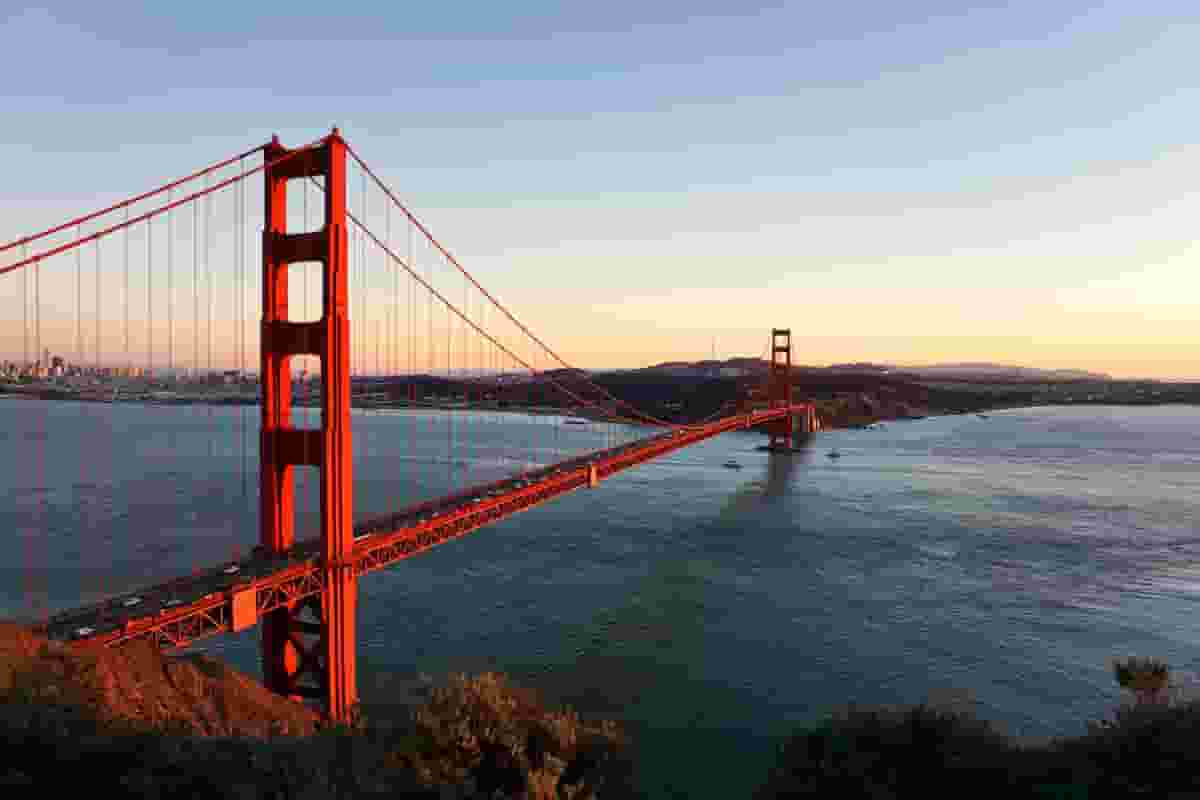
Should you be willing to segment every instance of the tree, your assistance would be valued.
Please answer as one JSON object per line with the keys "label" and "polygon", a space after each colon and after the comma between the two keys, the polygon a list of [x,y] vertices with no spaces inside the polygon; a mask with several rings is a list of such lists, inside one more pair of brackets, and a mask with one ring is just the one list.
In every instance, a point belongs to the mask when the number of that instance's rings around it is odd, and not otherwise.
{"label": "tree", "polygon": [[1131,657],[1123,661],[1119,660],[1113,664],[1115,679],[1121,687],[1134,693],[1139,706],[1166,704],[1167,698],[1167,691],[1169,684],[1169,668],[1164,662],[1150,658]]}

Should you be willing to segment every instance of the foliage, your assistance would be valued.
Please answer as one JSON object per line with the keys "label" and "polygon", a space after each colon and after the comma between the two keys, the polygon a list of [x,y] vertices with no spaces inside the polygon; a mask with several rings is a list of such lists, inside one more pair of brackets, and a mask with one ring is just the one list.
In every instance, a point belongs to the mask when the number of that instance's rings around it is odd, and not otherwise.
{"label": "foliage", "polygon": [[[1200,756],[1195,747],[1200,738],[1200,700],[1172,704],[1157,703],[1118,708],[1112,718],[1089,723],[1085,735],[1032,744],[1006,736],[964,710],[949,711],[924,705],[905,710],[851,710],[790,736],[781,746],[774,766],[755,796],[759,799],[794,797],[897,798],[935,795],[958,797],[985,790],[1009,798],[1086,798],[1090,800],[1136,797],[1200,797]],[[1123,662],[1116,679],[1124,687],[1165,687],[1168,670],[1162,662],[1146,659]]]}
{"label": "foliage", "polygon": [[426,798],[492,796],[539,798],[594,798],[602,785],[606,800],[628,794],[629,763],[619,756],[625,741],[612,723],[586,724],[571,710],[546,710],[529,691],[510,686],[501,675],[455,676],[407,721],[374,720],[357,708],[349,725],[325,726],[310,737],[267,737],[198,736],[186,720],[122,718],[86,702],[93,669],[85,664],[72,674],[78,684],[46,670],[35,670],[0,653],[0,733],[6,742],[6,765],[0,768],[0,787],[34,785],[47,792],[74,789],[79,774],[87,774],[90,788],[123,797],[302,798],[351,797]]}
{"label": "foliage", "polygon": [[587,725],[573,710],[547,710],[532,691],[511,686],[502,674],[488,673],[472,678],[454,674],[445,686],[436,688],[428,702],[416,711],[413,729],[392,755],[393,762],[411,768],[428,784],[471,782],[486,794],[499,790],[507,796],[525,796],[529,798],[596,797],[603,786],[606,799],[629,791],[630,764],[624,756],[626,740],[611,721]]}
{"label": "foliage", "polygon": [[1151,658],[1130,657],[1124,660],[1118,660],[1113,663],[1114,676],[1119,685],[1123,688],[1134,690],[1165,688],[1168,682],[1169,668],[1164,662]]}

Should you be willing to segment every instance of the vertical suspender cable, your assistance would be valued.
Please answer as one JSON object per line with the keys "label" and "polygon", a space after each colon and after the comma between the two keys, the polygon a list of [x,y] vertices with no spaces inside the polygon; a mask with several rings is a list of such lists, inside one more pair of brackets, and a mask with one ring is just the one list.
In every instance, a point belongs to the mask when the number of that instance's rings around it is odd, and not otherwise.
{"label": "vertical suspender cable", "polygon": [[237,306],[238,330],[238,346],[239,350],[237,390],[241,440],[240,444],[243,498],[247,503],[247,511],[251,511],[248,487],[247,452],[247,406],[243,398],[246,367],[245,359],[246,319],[246,270],[245,247],[245,166],[244,157],[239,159],[239,171],[243,178],[238,184],[236,231],[237,231],[237,257],[239,265],[239,277],[238,286],[239,298]]}
{"label": "vertical suspender cable", "polygon": [[[21,270],[22,315],[23,321],[23,357],[22,370],[29,373],[33,363],[29,357],[29,347],[30,331],[28,318],[29,314],[29,289],[28,270]],[[22,260],[27,259],[27,246],[22,246]]]}
{"label": "vertical suspender cable", "polygon": [[[48,431],[47,420],[49,403],[40,403],[39,428],[37,432],[36,463],[35,477],[39,500],[37,505],[38,517],[34,527],[36,531],[42,531],[45,523],[47,496],[45,484],[47,436]],[[34,274],[37,330],[37,346],[40,353],[43,349],[41,334],[41,325],[42,313],[40,297],[40,274],[42,261],[38,260],[33,264]],[[40,595],[35,598],[35,611],[39,609],[45,613],[45,583],[39,585]],[[50,358],[46,358],[42,368],[48,371]],[[44,552],[43,557],[49,554]]]}
{"label": "vertical suspender cable", "polygon": [[[432,291],[426,291],[427,305],[426,311],[428,330],[428,372],[431,378],[427,404],[429,411],[429,432],[431,442],[436,441],[437,405],[437,399],[440,388],[437,379],[436,339],[434,333],[434,323],[433,319],[434,307]],[[440,466],[437,462],[436,455],[436,450],[431,449],[431,456],[429,466],[429,488],[431,492],[436,491]],[[434,267],[428,256],[428,247],[423,245],[423,251],[426,257],[426,269],[431,281]]]}
{"label": "vertical suspender cable", "polygon": [[[76,248],[76,282],[75,313],[75,339],[74,356],[77,366],[82,364],[84,360],[81,341],[81,274],[82,248]],[[81,224],[77,229],[76,238],[81,238]]]}
{"label": "vertical suspender cable", "polygon": [[95,279],[94,305],[95,309],[95,333],[94,337],[95,361],[95,373],[98,378],[100,367],[101,342],[100,337],[100,298],[101,294],[100,271],[100,239],[94,240],[95,267],[94,271]]}
{"label": "vertical suspender cable", "polygon": [[[358,314],[361,318],[360,329],[360,334],[357,339],[359,358],[360,379],[366,363],[366,337],[367,323],[366,307],[367,303],[366,280],[366,267],[365,254],[366,236],[360,232],[359,239],[359,251],[356,255],[359,261],[358,282],[360,301],[360,309]],[[361,182],[360,201],[360,211],[365,221],[367,217],[367,194],[366,173],[360,169]]]}
{"label": "vertical suspender cable", "polygon": [[[75,358],[76,363],[72,366],[77,372],[77,376],[82,380],[83,366],[85,360],[82,339],[81,283],[82,279],[82,257],[83,247],[76,248],[76,280],[75,325],[76,329]],[[80,530],[86,544],[92,540],[83,532],[87,526],[83,517],[86,506],[81,497],[75,504],[80,513]],[[82,487],[88,484],[86,477],[88,459],[82,456],[79,460],[79,482]],[[76,229],[76,238],[82,238],[81,225]],[[88,553],[86,557],[90,562],[92,554]],[[91,550],[86,545],[82,550]]]}
{"label": "vertical suspender cable", "polygon": [[[212,329],[213,317],[213,274],[212,251],[212,194],[204,196],[205,205],[204,210],[205,219],[204,224],[205,237],[204,242],[204,264],[206,280],[208,301],[207,338],[207,371],[206,382],[211,381],[213,368],[212,353],[213,333]],[[213,418],[213,408],[212,397],[207,404],[210,427],[209,442],[210,458],[215,457],[215,436],[216,430]],[[206,175],[206,188],[211,182],[210,176]]]}
{"label": "vertical suspender cable", "polygon": [[[393,279],[393,295],[392,306],[394,310],[392,321],[392,371],[394,375],[399,375],[400,356],[399,349],[400,344],[399,339],[399,270],[392,265]],[[391,213],[392,203],[385,204],[387,216],[387,237],[389,249],[393,249],[391,233]]]}
{"label": "vertical suspender cable", "polygon": [[[454,414],[452,410],[446,410],[445,415],[447,426],[447,438],[449,450],[448,471],[450,490],[454,490],[456,478],[455,473],[456,459],[454,436]],[[447,305],[446,312],[446,320],[447,348],[446,355],[447,373],[447,400],[453,400],[452,365],[453,352],[452,345],[452,333],[454,322],[450,309]]]}
{"label": "vertical suspender cable", "polygon": [[[408,340],[409,419],[409,464],[411,491],[410,503],[415,502],[419,496],[416,478],[415,430],[416,424],[416,397],[415,332],[416,328],[415,319],[414,282],[410,277],[407,281],[409,293]],[[408,227],[407,246],[408,263],[416,268],[413,262],[413,229],[410,223]]]}
{"label": "vertical suspender cable", "polygon": [[[399,310],[398,305],[398,271],[394,265],[388,264],[393,274],[393,289],[388,320],[388,364],[389,380],[384,384],[388,390],[386,396],[391,400],[395,395],[395,390],[398,385],[398,371],[396,363],[396,349],[398,345],[396,334]],[[385,203],[385,239],[387,249],[394,252],[391,229],[391,204]],[[393,485],[389,492],[391,513],[395,513],[399,505],[399,486]]]}
{"label": "vertical suspender cable", "polygon": [[[125,358],[127,369],[132,367],[130,356],[129,311],[129,230],[127,226],[123,232],[124,258],[124,289],[123,298],[124,320]],[[127,224],[130,217],[129,207],[125,208],[125,221]]]}
{"label": "vertical suspender cable", "polygon": [[[471,448],[470,444],[469,409],[466,402],[464,402],[463,410],[457,422],[458,446],[462,455],[463,469],[460,477],[464,486],[469,485]],[[465,358],[458,371],[460,384],[463,390],[463,400],[467,400],[468,379]],[[465,343],[465,328],[460,318],[456,318],[452,321],[456,331],[456,335]],[[460,356],[464,352],[462,346],[456,350],[455,357]],[[464,302],[463,314],[468,313]],[[457,334],[461,331],[462,335]]]}
{"label": "vertical suspender cable", "polygon": [[[175,366],[174,362],[173,337],[174,313],[173,313],[175,294],[173,276],[173,247],[174,227],[173,223],[175,212],[173,208],[167,212],[167,234],[166,249],[168,296],[166,305],[168,350],[167,360],[168,370],[168,376],[173,386],[175,377],[174,370]],[[173,189],[168,194],[168,203],[172,203]]]}
{"label": "vertical suspender cable", "polygon": [[153,330],[152,263],[152,243],[153,225],[152,220],[146,220],[146,263],[147,285],[147,308],[148,312],[147,327],[147,377],[152,376],[153,366]]}
{"label": "vertical suspender cable", "polygon": [[199,286],[198,280],[199,260],[199,205],[193,200],[192,205],[193,214],[192,229],[192,251],[193,297],[193,360],[192,377],[194,383],[199,375]]}
{"label": "vertical suspender cable", "polygon": [[[27,270],[21,270],[22,315],[23,319],[23,362],[21,368],[21,374],[30,375],[36,381],[36,372],[29,358],[29,335],[28,312],[29,299]],[[25,560],[25,568],[23,575],[25,599],[31,614],[33,610],[32,585],[33,564],[32,555],[32,529],[26,527],[24,552]],[[21,245],[21,257],[24,262],[28,257],[28,245]]]}
{"label": "vertical suspender cable", "polygon": [[47,362],[42,364],[43,370],[48,370],[49,366],[49,359],[44,357],[41,333],[41,319],[42,315],[41,311],[40,294],[40,274],[41,260],[34,262],[33,267],[35,314],[35,354],[40,362]]}

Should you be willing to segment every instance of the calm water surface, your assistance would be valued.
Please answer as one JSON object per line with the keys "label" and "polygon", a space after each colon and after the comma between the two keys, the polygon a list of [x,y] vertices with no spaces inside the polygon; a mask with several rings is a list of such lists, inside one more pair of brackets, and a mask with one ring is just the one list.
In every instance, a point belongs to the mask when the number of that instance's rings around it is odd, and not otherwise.
{"label": "calm water surface", "polygon": [[[1107,662],[1130,653],[1159,656],[1184,673],[1200,659],[1200,408],[1043,408],[885,424],[884,430],[822,432],[808,450],[789,456],[760,454],[758,435],[729,433],[367,577],[360,584],[359,638],[362,692],[369,703],[386,700],[396,680],[455,671],[503,670],[578,708],[622,718],[635,733],[649,797],[746,796],[770,764],[776,737],[845,703],[915,703],[941,687],[970,689],[982,714],[1017,736],[1075,735],[1121,700]],[[0,613],[26,614],[35,600],[53,611],[217,561],[256,541],[256,409],[172,408],[0,401],[0,433],[8,456],[0,470],[3,570]],[[427,412],[356,415],[356,508],[361,516],[514,468],[514,446],[535,462],[635,433],[500,416],[467,417]],[[203,648],[257,673],[254,631],[205,643]],[[301,536],[314,535],[315,476],[300,485]],[[721,468],[730,457],[744,465],[740,471]]]}

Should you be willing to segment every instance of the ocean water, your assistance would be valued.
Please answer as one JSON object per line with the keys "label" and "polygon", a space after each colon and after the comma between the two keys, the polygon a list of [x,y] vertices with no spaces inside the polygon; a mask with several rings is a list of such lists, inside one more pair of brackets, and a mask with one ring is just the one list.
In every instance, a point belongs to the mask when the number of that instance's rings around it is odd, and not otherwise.
{"label": "ocean water", "polygon": [[[758,453],[758,434],[730,434],[669,456],[361,580],[358,621],[360,681],[364,701],[385,703],[415,676],[497,669],[583,711],[622,719],[635,737],[642,785],[649,797],[746,797],[766,772],[780,736],[845,704],[913,704],[942,689],[970,690],[979,713],[1013,735],[1036,738],[1079,734],[1121,701],[1110,660],[1129,654],[1160,656],[1186,678],[1200,657],[1200,408],[1035,408],[887,423],[879,430],[822,432],[801,453]],[[256,541],[256,409],[172,408],[0,401],[0,436],[8,456],[0,467],[1,613],[17,615],[62,608],[215,562]],[[512,467],[515,449],[536,460],[634,435],[632,430],[563,426],[559,419],[401,412],[356,414],[356,508],[363,515]],[[256,631],[205,642],[198,646],[256,674]],[[314,535],[315,475],[300,481],[301,537]],[[733,457],[743,469],[722,468]]]}

